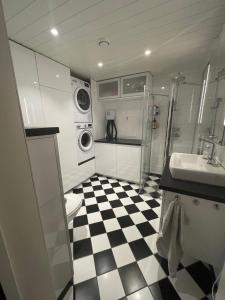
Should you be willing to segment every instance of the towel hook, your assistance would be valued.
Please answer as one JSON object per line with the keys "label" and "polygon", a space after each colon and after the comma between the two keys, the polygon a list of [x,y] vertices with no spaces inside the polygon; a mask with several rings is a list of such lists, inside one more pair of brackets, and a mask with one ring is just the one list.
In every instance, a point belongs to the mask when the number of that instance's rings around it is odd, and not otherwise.
{"label": "towel hook", "polygon": [[193,199],[193,201],[192,201],[194,205],[198,206],[199,204],[199,200],[197,199]]}
{"label": "towel hook", "polygon": [[175,200],[179,200],[180,199],[180,195],[176,194],[175,196]]}

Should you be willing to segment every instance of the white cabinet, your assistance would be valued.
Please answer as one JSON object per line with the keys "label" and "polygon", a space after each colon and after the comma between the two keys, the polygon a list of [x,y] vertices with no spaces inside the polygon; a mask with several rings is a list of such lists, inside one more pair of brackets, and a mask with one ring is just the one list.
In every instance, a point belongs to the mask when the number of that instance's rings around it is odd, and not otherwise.
{"label": "white cabinet", "polygon": [[96,173],[102,174],[108,176],[116,177],[117,176],[116,167],[116,145],[114,144],[99,143],[95,143],[95,155],[96,169]]}
{"label": "white cabinet", "polygon": [[36,53],[37,66],[40,85],[41,85],[57,89],[59,90],[71,92],[71,90],[70,69],[61,64],[54,61],[46,57]]}
{"label": "white cabinet", "polygon": [[99,99],[116,98],[120,97],[120,79],[118,78],[114,79],[113,79],[101,81],[97,83],[97,87],[98,97]]}
{"label": "white cabinet", "polygon": [[10,42],[10,46],[13,64],[16,80],[19,97],[22,114],[25,127],[45,126],[45,122],[39,84],[35,56],[34,52],[13,42]]}
{"label": "white cabinet", "polygon": [[117,169],[117,177],[120,178],[125,179],[129,181],[139,182],[140,180],[140,170],[141,152],[141,148],[140,146],[120,145],[116,145]]}
{"label": "white cabinet", "polygon": [[41,87],[41,91],[43,99],[43,105],[46,117],[46,125],[51,127],[52,126],[58,126],[60,131],[58,135],[58,140],[60,159],[63,182],[64,191],[68,191],[70,189],[74,187],[76,179],[77,174],[77,165],[76,146],[75,125],[73,122],[73,104],[72,97],[71,93],[66,92],[42,86]]}
{"label": "white cabinet", "polygon": [[150,73],[146,72],[147,73],[140,73],[126,76],[97,82],[97,91],[98,99],[115,99],[119,98],[120,99],[126,97],[133,97],[142,96],[144,93],[144,88],[145,84],[148,88],[150,85]]}
{"label": "white cabinet", "polygon": [[96,168],[96,172],[103,175],[110,176],[129,181],[139,182],[140,178],[140,170],[141,150],[141,146],[126,145],[122,145],[102,143],[95,143],[95,152]]}
{"label": "white cabinet", "polygon": [[138,74],[126,76],[121,78],[121,97],[134,96],[142,95],[144,92],[144,86],[147,85],[148,85],[148,73],[140,73],[142,74]]}
{"label": "white cabinet", "polygon": [[57,141],[55,135],[49,135],[47,136],[40,136],[27,138],[27,142],[34,184],[37,197],[37,203],[39,210],[46,248],[48,254],[49,264],[53,285],[55,289],[56,297],[58,297],[67,284],[71,279],[73,275],[72,262],[65,210],[64,201],[64,197],[62,189],[62,183],[58,158]]}
{"label": "white cabinet", "polygon": [[184,253],[195,258],[207,263],[211,264],[215,267],[220,267],[224,260],[225,244],[225,236],[223,230],[220,229],[225,227],[225,204],[186,195],[177,194],[172,192],[164,191],[163,196],[162,214],[163,216],[168,207],[169,203],[177,197],[181,201],[185,217],[182,230],[183,236],[183,245]]}

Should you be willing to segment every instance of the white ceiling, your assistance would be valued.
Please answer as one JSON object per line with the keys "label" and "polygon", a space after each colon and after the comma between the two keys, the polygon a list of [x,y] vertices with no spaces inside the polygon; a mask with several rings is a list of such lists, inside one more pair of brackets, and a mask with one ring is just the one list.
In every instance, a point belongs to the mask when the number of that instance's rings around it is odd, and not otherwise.
{"label": "white ceiling", "polygon": [[[202,68],[206,61],[208,50],[212,44],[214,39],[218,36],[225,21],[225,0],[17,0],[3,0],[3,4],[9,37],[18,42],[69,66],[72,71],[85,77],[100,79],[126,74],[149,70],[154,74],[167,73],[195,68]],[[111,42],[108,49],[99,48],[97,41],[104,36]],[[53,37],[50,33],[51,27],[56,27],[59,32],[59,37]],[[148,57],[143,56],[146,48],[152,49],[152,54]],[[102,69],[97,67],[99,60],[105,64]]]}

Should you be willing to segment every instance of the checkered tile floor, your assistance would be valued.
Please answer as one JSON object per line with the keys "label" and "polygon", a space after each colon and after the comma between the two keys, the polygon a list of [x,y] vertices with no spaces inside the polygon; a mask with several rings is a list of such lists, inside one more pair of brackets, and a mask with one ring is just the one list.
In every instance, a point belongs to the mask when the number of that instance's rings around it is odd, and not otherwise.
{"label": "checkered tile floor", "polygon": [[187,300],[200,299],[212,299],[208,296],[211,292],[213,277],[208,268],[202,263],[186,257],[180,265],[176,280],[168,277],[167,261],[157,254],[156,241],[159,222],[161,199],[161,191],[157,190],[159,180],[158,176],[150,176],[145,186],[146,193],[138,195],[138,185],[101,176],[95,175],[73,190],[83,200],[83,204],[78,214],[69,225],[70,238],[73,256],[74,272],[74,292],[76,300],[115,299],[127,299],[131,300],[138,299],[174,300],[181,299]]}

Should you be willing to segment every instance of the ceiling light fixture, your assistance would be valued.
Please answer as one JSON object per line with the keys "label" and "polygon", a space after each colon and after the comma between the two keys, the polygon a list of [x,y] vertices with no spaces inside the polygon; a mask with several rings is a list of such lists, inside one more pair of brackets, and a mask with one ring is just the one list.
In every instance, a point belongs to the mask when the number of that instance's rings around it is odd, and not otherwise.
{"label": "ceiling light fixture", "polygon": [[110,43],[107,39],[103,38],[101,38],[98,42],[99,47],[104,48],[108,48],[110,44]]}
{"label": "ceiling light fixture", "polygon": [[50,31],[53,36],[58,36],[58,30],[56,28],[52,28]]}
{"label": "ceiling light fixture", "polygon": [[162,85],[161,90],[165,90],[165,86],[163,86]]}
{"label": "ceiling light fixture", "polygon": [[145,52],[145,56],[149,56],[151,54],[151,50],[149,49],[148,48]]}
{"label": "ceiling light fixture", "polygon": [[101,62],[99,62],[98,65],[98,67],[101,67],[99,68],[103,67],[103,63]]}

